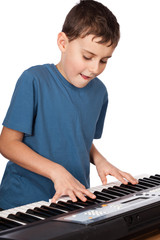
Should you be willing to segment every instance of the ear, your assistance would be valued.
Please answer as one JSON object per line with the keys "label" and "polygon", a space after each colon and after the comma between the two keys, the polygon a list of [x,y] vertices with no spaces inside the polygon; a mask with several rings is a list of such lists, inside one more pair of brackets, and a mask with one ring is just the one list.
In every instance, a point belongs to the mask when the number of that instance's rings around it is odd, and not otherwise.
{"label": "ear", "polygon": [[65,52],[66,49],[68,44],[68,38],[64,32],[60,32],[58,35],[57,39],[57,43],[59,48],[62,53]]}

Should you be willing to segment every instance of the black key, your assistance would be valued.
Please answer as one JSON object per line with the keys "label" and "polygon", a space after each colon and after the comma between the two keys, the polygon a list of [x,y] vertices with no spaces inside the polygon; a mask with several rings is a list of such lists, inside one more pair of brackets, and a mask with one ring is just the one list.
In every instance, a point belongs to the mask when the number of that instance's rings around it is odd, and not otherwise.
{"label": "black key", "polygon": [[112,187],[109,187],[108,189],[114,192],[120,197],[126,196],[127,194],[117,190]]}
{"label": "black key", "polygon": [[13,214],[9,214],[8,217],[10,219],[18,221],[23,223],[27,223],[29,222],[25,220],[20,218],[17,216]]}
{"label": "black key", "polygon": [[18,212],[14,215],[15,214],[10,214],[9,213],[8,218],[19,221],[25,223],[31,223],[37,221],[39,221],[39,219],[33,216],[28,215],[24,213]]}
{"label": "black key", "polygon": [[134,193],[134,191],[126,189],[122,187],[116,186],[113,187],[113,188],[127,195],[133,193]]}
{"label": "black key", "polygon": [[40,207],[35,207],[34,210],[36,210],[48,215],[48,216],[52,217],[50,216],[53,216],[53,214],[47,210]]}
{"label": "black key", "polygon": [[84,208],[90,206],[88,203],[80,201],[73,202],[70,200],[66,201],[71,204],[73,203],[73,205],[78,206],[82,208]]}
{"label": "black key", "polygon": [[105,194],[104,195],[111,199],[114,199],[118,197],[114,194],[112,193],[111,192],[111,191],[107,189],[101,189],[103,190],[99,193]]}
{"label": "black key", "polygon": [[159,186],[160,184],[158,181],[152,179],[146,178],[142,178],[146,181],[154,184],[157,186]]}
{"label": "black key", "polygon": [[91,199],[90,197],[86,196],[85,196],[87,199],[87,203],[90,203],[90,205],[102,203],[102,201],[97,199]]}
{"label": "black key", "polygon": [[74,205],[71,203],[60,201],[58,201],[58,204],[68,207],[72,210],[82,209],[80,208],[82,207],[79,207],[75,205]]}
{"label": "black key", "polygon": [[85,202],[84,202],[79,199],[76,203],[80,205],[81,206],[87,207],[91,205],[91,203],[87,201]]}
{"label": "black key", "polygon": [[117,186],[114,186],[113,189],[116,190],[116,191],[121,193],[124,194],[125,197],[127,195],[131,193],[126,189],[125,190]]}
{"label": "black key", "polygon": [[39,207],[39,211],[43,211],[41,212],[46,213],[51,216],[55,216],[58,215],[54,212],[50,210],[43,207]]}
{"label": "black key", "polygon": [[7,225],[9,229],[10,228],[17,227],[17,226],[21,226],[21,224],[10,220],[2,217],[0,217],[0,225],[2,223]]}
{"label": "black key", "polygon": [[150,176],[150,178],[155,180],[159,182],[160,184],[160,179],[158,177],[154,176]]}
{"label": "black key", "polygon": [[[106,192],[107,192],[116,197],[121,197],[125,195],[123,194],[119,192],[118,192],[112,188],[110,186],[107,190],[106,188],[107,191]],[[104,189],[103,188],[102,193],[103,191],[104,190],[105,193],[105,190],[106,189]]]}
{"label": "black key", "polygon": [[76,207],[78,208],[76,209],[80,208],[78,209],[84,209],[84,205],[83,207],[82,205],[77,203],[78,202],[72,202],[72,200],[68,200],[67,203],[72,205]]}
{"label": "black key", "polygon": [[31,223],[34,222],[41,220],[40,219],[34,216],[32,216],[28,214],[20,212],[17,212],[16,215],[18,217],[21,219],[23,219]]}
{"label": "black key", "polygon": [[[148,187],[146,187],[143,183],[139,183],[135,185],[132,185],[140,188],[143,190],[148,189]],[[138,179],[138,181],[139,181],[139,180]]]}
{"label": "black key", "polygon": [[43,209],[45,209],[52,212],[53,214],[57,215],[61,214],[66,213],[66,211],[54,208],[55,207],[50,207],[43,205],[40,207]]}
{"label": "black key", "polygon": [[156,185],[147,181],[144,179],[139,179],[139,183],[142,184],[143,184],[147,187],[155,187]]}
{"label": "black key", "polygon": [[56,203],[51,203],[50,206],[61,210],[65,210],[67,212],[71,211],[70,208]]}
{"label": "black key", "polygon": [[159,180],[160,180],[159,174],[158,176],[156,173],[155,177]]}
{"label": "black key", "polygon": [[[135,185],[129,182],[128,181],[128,185],[134,187],[134,188],[138,188],[142,190],[148,189],[149,188],[144,185],[145,184],[139,183]],[[139,180],[138,179],[138,181],[139,181]]]}
{"label": "black key", "polygon": [[141,189],[143,188],[135,187],[134,185],[126,184],[128,185],[122,184],[120,186],[125,188],[133,190],[135,192],[143,190]]}
{"label": "black key", "polygon": [[90,197],[86,196],[84,197],[88,200],[84,202],[80,199],[78,197],[77,200],[75,203],[77,204],[77,203],[81,205],[82,206],[87,207],[88,206],[92,206],[94,204],[101,203],[104,201],[96,199],[91,199]]}
{"label": "black key", "polygon": [[156,174],[154,175],[160,179],[160,175],[158,174]]}
{"label": "black key", "polygon": [[84,196],[88,199],[86,200],[88,201],[84,202],[79,199],[77,200],[79,201],[73,202],[70,200],[67,201],[67,203],[72,204],[79,207],[84,208],[90,206],[91,206],[98,203],[102,203],[102,201],[95,199],[91,199],[90,197],[86,196]]}
{"label": "black key", "polygon": [[47,214],[42,212],[42,211],[37,210],[33,209],[29,209],[25,212],[27,213],[38,216],[42,218],[47,218],[51,216]]}
{"label": "black key", "polygon": [[99,199],[104,201],[108,201],[112,199],[108,197],[104,194],[100,192],[96,191],[95,190],[94,194],[98,200]]}

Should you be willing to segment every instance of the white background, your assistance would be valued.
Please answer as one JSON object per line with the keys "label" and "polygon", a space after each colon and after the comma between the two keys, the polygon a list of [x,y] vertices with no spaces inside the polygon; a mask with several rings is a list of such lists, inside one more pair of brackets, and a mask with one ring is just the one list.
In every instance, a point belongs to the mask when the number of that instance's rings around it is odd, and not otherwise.
{"label": "white background", "polygon": [[[101,76],[102,81],[106,84],[109,94],[109,103],[102,140],[95,140],[96,146],[108,160],[118,167],[135,175],[143,173],[160,173],[159,167],[160,153],[160,93],[160,68],[159,64],[160,52],[160,31],[159,25],[160,21],[159,6],[159,0],[101,0],[100,2],[109,7],[112,12],[116,15],[121,27],[121,39],[117,48],[109,62],[105,71]],[[60,30],[66,15],[71,8],[78,1],[74,0],[61,0],[57,1],[51,0],[0,0],[0,106],[0,123],[2,123],[9,105],[10,101],[17,79],[26,68],[34,65],[48,63],[58,63],[60,57],[60,53],[56,43],[57,35]],[[91,167],[91,186],[101,184],[94,167]],[[4,157],[0,156],[0,181],[7,161]],[[116,180],[112,178],[110,180]]]}

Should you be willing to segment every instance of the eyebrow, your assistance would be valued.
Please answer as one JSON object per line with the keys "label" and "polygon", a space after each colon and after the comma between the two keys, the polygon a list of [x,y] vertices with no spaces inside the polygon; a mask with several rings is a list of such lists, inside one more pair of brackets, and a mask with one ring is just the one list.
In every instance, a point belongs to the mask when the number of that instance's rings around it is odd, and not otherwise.
{"label": "eyebrow", "polygon": [[[94,56],[98,56],[96,54],[89,51],[85,49],[81,49],[84,51],[88,53],[93,55]],[[113,56],[105,56],[107,57],[102,57],[105,58],[111,58]]]}

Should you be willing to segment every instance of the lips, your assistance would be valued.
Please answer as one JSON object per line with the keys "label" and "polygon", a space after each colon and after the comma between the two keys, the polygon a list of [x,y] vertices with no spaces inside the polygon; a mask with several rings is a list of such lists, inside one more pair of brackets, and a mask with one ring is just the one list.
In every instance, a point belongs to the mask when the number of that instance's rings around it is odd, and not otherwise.
{"label": "lips", "polygon": [[88,80],[91,78],[83,74],[80,74],[83,79]]}

